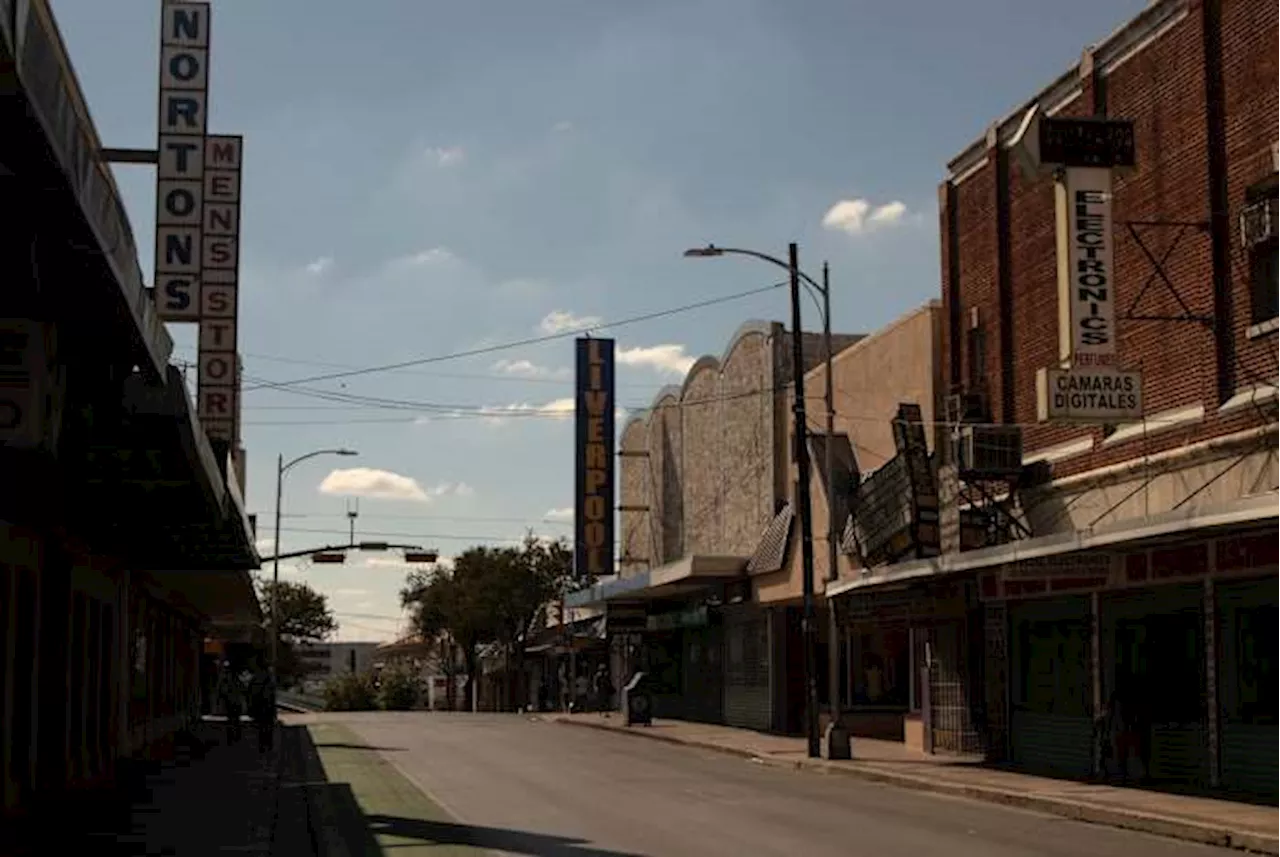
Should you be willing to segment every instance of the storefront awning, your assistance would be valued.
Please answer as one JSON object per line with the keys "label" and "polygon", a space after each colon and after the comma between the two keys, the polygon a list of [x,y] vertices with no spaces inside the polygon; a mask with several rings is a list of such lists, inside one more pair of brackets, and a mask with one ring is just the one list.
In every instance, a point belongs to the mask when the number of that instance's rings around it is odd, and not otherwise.
{"label": "storefront awning", "polygon": [[173,345],[143,281],[135,240],[110,165],[101,158],[102,146],[47,0],[0,1],[0,47],[11,54],[18,85],[0,110],[0,123],[5,128],[7,156],[30,186],[42,188],[42,199],[66,234],[58,236],[58,244],[94,248],[83,256],[92,267],[64,285],[59,277],[50,277],[50,288],[67,290],[62,300],[105,325],[124,318],[129,349],[141,371],[153,380],[162,380]]}
{"label": "storefront awning", "polygon": [[122,558],[132,569],[159,572],[194,570],[222,573],[258,568],[260,562],[240,491],[228,462],[219,462],[197,418],[179,371],[170,366],[165,386],[149,385],[137,374],[128,380],[119,420],[97,430],[90,446],[67,456],[68,490],[79,525],[92,545],[103,552]]}
{"label": "storefront awning", "polygon": [[1277,522],[1279,497],[1275,491],[1243,498],[1210,508],[1187,509],[1147,517],[1138,522],[1122,522],[1091,530],[1059,533],[1017,541],[1009,544],[876,568],[857,578],[827,584],[826,591],[828,597],[866,588],[906,583],[924,578],[984,570],[1021,561],[1183,536],[1193,532],[1200,533]]}
{"label": "storefront awning", "polygon": [[675,597],[699,591],[715,584],[741,579],[745,574],[748,561],[747,557],[690,555],[674,563],[625,577],[615,578],[568,595],[565,601],[566,607],[575,608],[621,600],[636,601]]}

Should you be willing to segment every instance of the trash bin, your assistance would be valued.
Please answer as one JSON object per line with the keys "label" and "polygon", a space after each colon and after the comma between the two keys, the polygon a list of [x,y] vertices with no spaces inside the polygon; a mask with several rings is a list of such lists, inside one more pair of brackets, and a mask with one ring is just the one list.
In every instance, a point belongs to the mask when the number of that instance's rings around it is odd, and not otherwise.
{"label": "trash bin", "polygon": [[652,697],[646,673],[638,670],[624,687],[622,693],[623,697],[622,704],[627,726],[638,725],[651,725],[652,717]]}

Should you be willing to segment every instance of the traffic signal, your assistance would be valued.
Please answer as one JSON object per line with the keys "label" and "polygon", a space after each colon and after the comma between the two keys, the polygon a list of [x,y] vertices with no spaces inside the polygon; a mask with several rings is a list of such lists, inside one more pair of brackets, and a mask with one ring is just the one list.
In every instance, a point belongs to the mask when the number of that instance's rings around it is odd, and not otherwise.
{"label": "traffic signal", "polygon": [[311,555],[312,562],[316,564],[341,564],[345,562],[345,554],[341,552],[318,552]]}

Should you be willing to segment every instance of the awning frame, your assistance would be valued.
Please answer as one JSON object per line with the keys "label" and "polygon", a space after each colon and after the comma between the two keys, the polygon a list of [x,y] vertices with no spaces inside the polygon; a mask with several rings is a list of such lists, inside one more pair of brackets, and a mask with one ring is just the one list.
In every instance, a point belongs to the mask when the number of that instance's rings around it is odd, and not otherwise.
{"label": "awning frame", "polygon": [[903,583],[909,581],[983,570],[1024,560],[1112,547],[1116,545],[1182,535],[1192,531],[1207,531],[1257,524],[1277,519],[1280,497],[1275,490],[1222,504],[1209,510],[1191,509],[1150,516],[1137,523],[1131,520],[1120,522],[1089,530],[1077,530],[1040,536],[990,548],[955,553],[867,570],[857,578],[827,583],[827,598],[857,590]]}

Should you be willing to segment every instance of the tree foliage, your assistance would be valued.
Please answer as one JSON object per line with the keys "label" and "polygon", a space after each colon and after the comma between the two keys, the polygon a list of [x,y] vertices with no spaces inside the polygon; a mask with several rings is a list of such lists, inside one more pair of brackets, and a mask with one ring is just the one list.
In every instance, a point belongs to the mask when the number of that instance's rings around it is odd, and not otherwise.
{"label": "tree foliage", "polygon": [[410,609],[416,631],[426,640],[445,641],[460,648],[469,686],[476,674],[479,647],[497,642],[518,664],[523,658],[524,645],[530,636],[546,624],[546,607],[567,588],[575,588],[572,552],[564,540],[546,541],[529,534],[519,547],[474,546],[458,556],[451,567],[412,572],[401,594],[403,605]]}
{"label": "tree foliage", "polygon": [[267,616],[266,627],[269,635],[272,631],[271,602],[273,591],[278,599],[276,609],[280,632],[280,645],[278,653],[277,679],[281,686],[287,686],[305,677],[305,667],[295,651],[298,645],[323,641],[336,632],[338,626],[325,596],[303,582],[287,581],[260,581],[258,585],[260,601]]}

